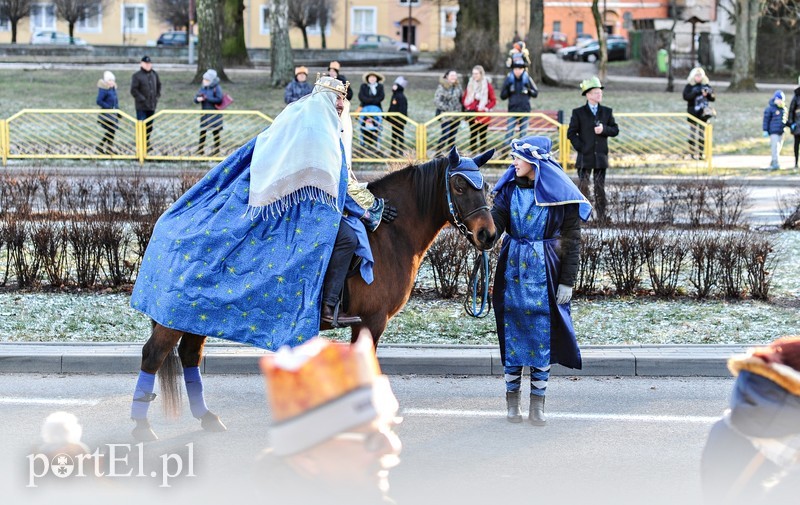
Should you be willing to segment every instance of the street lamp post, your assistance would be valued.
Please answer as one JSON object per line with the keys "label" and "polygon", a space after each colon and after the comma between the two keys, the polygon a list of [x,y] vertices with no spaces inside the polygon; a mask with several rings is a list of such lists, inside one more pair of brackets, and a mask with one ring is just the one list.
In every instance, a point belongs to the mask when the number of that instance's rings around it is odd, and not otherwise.
{"label": "street lamp post", "polygon": [[189,18],[187,38],[188,48],[188,64],[191,65],[194,63],[194,53],[193,34],[194,16],[193,18],[194,8],[194,0],[189,0]]}

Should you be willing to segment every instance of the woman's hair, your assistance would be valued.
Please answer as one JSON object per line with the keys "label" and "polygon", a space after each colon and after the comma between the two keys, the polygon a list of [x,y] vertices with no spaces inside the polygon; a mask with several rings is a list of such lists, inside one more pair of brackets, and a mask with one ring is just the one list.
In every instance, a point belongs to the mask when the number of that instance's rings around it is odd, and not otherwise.
{"label": "woman's hair", "polygon": [[473,72],[476,70],[478,70],[481,75],[482,78],[485,77],[485,72],[484,67],[481,66],[483,65],[475,65],[472,70]]}
{"label": "woman's hair", "polygon": [[701,84],[705,85],[709,85],[709,80],[705,72],[702,67],[696,67],[691,70],[687,80],[689,84],[695,84],[695,78],[698,73],[702,76]]}
{"label": "woman's hair", "polygon": [[769,363],[779,363],[800,371],[800,336],[786,336],[773,341],[769,346],[756,348],[753,352],[753,355]]}
{"label": "woman's hair", "polygon": [[445,78],[446,79],[451,72],[458,72],[454,69],[449,69],[444,73],[443,78]]}

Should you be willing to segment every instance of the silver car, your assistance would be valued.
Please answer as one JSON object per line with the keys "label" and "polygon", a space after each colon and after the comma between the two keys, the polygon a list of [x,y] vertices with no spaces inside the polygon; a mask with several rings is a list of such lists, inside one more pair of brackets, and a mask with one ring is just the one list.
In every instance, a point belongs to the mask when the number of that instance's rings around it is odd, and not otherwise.
{"label": "silver car", "polygon": [[62,32],[50,30],[40,31],[34,33],[31,38],[31,44],[43,44],[66,45],[73,45],[84,46],[88,45],[86,41],[77,37],[70,37],[69,35]]}

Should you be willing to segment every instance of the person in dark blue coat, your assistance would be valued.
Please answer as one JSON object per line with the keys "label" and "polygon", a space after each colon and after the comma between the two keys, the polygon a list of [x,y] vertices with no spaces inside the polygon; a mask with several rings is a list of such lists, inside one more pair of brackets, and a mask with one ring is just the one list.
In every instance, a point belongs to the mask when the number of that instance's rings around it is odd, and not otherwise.
{"label": "person in dark blue coat", "polygon": [[404,132],[406,124],[406,117],[408,114],[408,103],[404,92],[408,82],[403,76],[397,76],[392,87],[393,92],[388,112],[394,112],[403,116],[391,116],[387,118],[387,122],[391,125],[392,129],[391,150],[393,157],[400,157],[405,149],[405,143]]}
{"label": "person in dark blue coat", "polygon": [[751,349],[747,354],[735,356],[728,361],[728,367],[736,378],[729,409],[712,427],[701,460],[701,480],[706,504],[781,505],[797,504],[800,488],[800,336],[778,338],[768,346]]}
{"label": "person in dark blue coat", "polygon": [[581,369],[582,361],[571,319],[570,301],[578,270],[580,249],[580,221],[588,219],[591,213],[591,205],[550,154],[552,143],[547,137],[533,136],[511,142],[511,153],[514,163],[496,184],[492,215],[499,236],[505,233],[494,279],[493,300],[497,329],[506,382],[507,421],[521,422],[520,402],[522,371],[525,366],[531,367],[529,422],[537,427],[545,424],[544,411],[545,393],[552,363],[559,363],[569,368]]}
{"label": "person in dark blue coat", "polygon": [[787,125],[788,114],[788,110],[785,103],[785,96],[782,90],[776,90],[764,111],[763,116],[762,128],[764,137],[769,137],[771,150],[771,163],[769,169],[774,170],[780,169],[779,158],[783,143],[783,136],[784,130]]}
{"label": "person in dark blue coat", "polygon": [[308,69],[304,66],[299,66],[295,68],[295,78],[285,86],[284,102],[288,105],[308,95],[312,92],[312,86],[307,81]]}
{"label": "person in dark blue coat", "polygon": [[[96,103],[101,109],[112,110],[119,109],[119,104],[115,77],[113,73],[109,71],[105,71],[102,78],[97,82],[98,92]],[[119,118],[117,113],[108,113],[98,115],[98,122],[104,133],[99,145],[94,148],[98,154],[114,154],[113,147],[115,134],[118,128],[118,124]]]}
{"label": "person in dark blue coat", "polygon": [[[203,110],[216,110],[215,106],[221,103],[223,99],[223,94],[221,86],[219,84],[219,78],[216,71],[212,69],[208,69],[203,75],[201,87],[194,98],[194,103],[200,103]],[[221,114],[202,114],[200,122],[200,133],[197,151],[197,156],[204,156],[205,152],[204,146],[206,139],[207,133],[210,129],[214,136],[214,148],[211,155],[218,156],[220,152],[220,138],[223,127],[223,119]]]}
{"label": "person in dark blue coat", "polygon": [[[508,112],[515,113],[531,113],[531,108],[530,99],[538,97],[538,90],[528,73],[524,63],[515,61],[512,65],[512,70],[505,79],[501,93],[501,99],[508,100]],[[521,116],[509,117],[508,122],[506,138],[506,142],[510,142],[511,139],[517,135],[521,137],[526,135],[529,121],[528,116],[519,115]],[[519,128],[519,134],[515,133]]]}

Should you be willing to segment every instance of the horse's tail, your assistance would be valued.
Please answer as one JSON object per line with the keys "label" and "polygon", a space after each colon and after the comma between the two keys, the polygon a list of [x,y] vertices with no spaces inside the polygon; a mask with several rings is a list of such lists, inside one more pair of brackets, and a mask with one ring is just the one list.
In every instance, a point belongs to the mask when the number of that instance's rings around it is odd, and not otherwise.
{"label": "horse's tail", "polygon": [[177,345],[168,353],[158,371],[158,376],[161,392],[163,408],[167,417],[173,419],[178,418],[181,412],[182,398],[182,391],[178,379],[181,368],[180,360],[177,353]]}

